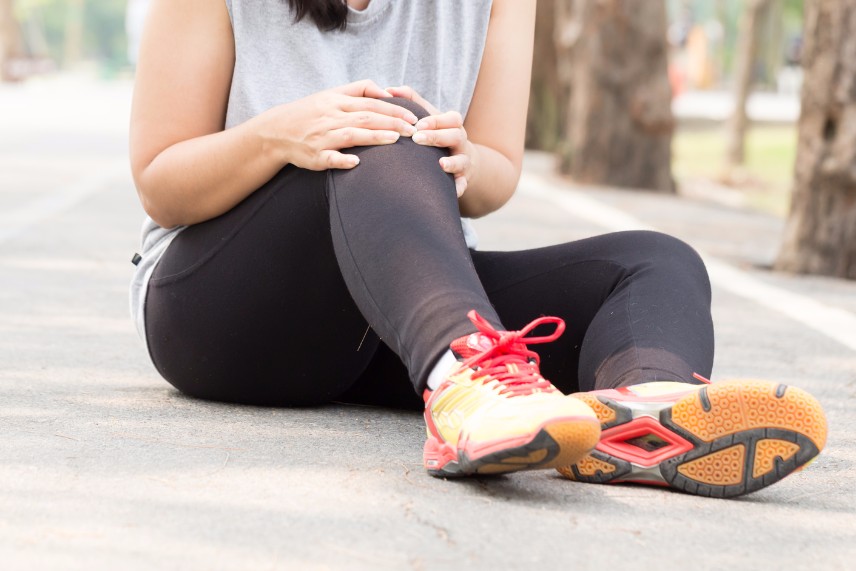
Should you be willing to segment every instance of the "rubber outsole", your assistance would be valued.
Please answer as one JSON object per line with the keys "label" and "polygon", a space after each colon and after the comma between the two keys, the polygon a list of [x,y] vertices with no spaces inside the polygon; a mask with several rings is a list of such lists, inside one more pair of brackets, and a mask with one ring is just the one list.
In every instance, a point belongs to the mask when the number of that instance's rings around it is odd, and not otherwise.
{"label": "rubber outsole", "polygon": [[[590,483],[643,483],[668,486],[692,494],[711,497],[733,497],[756,491],[772,484],[803,467],[819,454],[826,442],[827,426],[821,407],[814,397],[798,388],[762,381],[736,381],[716,383],[684,395],[672,403],[665,402],[656,414],[653,451],[632,452],[632,447],[611,446],[602,439],[597,448],[579,462],[558,470],[569,479]],[[576,395],[593,408],[601,421],[605,438],[611,433],[618,434],[639,421],[640,414],[634,414],[633,403],[590,394]],[[639,459],[647,454],[654,459],[659,445],[667,455],[671,448],[678,453],[647,463]]]}
{"label": "rubber outsole", "polygon": [[442,478],[454,478],[475,475],[495,475],[527,470],[558,468],[578,461],[593,449],[597,442],[600,434],[600,423],[593,418],[587,419],[564,420],[542,426],[527,443],[510,446],[478,457],[470,457],[466,450],[457,451],[457,459],[446,462],[442,467],[437,468],[425,467],[430,475]]}

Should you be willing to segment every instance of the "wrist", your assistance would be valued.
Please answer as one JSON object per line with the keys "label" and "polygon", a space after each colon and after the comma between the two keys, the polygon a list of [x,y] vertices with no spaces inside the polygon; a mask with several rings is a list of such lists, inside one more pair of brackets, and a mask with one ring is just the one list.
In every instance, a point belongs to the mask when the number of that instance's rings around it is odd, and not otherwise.
{"label": "wrist", "polygon": [[284,106],[280,106],[264,112],[244,123],[239,127],[246,127],[251,140],[251,144],[266,161],[281,168],[290,163],[291,153],[287,138],[283,136],[278,127],[284,124],[281,117]]}

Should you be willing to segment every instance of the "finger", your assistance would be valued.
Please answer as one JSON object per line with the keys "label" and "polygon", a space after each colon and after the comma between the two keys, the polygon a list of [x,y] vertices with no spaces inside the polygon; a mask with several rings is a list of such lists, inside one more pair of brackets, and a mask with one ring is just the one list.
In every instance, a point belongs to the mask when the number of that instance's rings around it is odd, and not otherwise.
{"label": "finger", "polygon": [[459,198],[463,195],[467,188],[468,184],[466,177],[462,175],[455,176],[455,184],[457,197]]}
{"label": "finger", "polygon": [[432,115],[440,113],[439,110],[409,86],[400,86],[398,87],[389,87],[385,89],[394,95],[394,96],[408,99],[420,105]]}
{"label": "finger", "polygon": [[417,143],[422,145],[449,148],[455,148],[461,145],[465,139],[464,132],[460,127],[453,129],[423,130],[418,131],[412,136],[412,140]]}
{"label": "finger", "polygon": [[343,111],[354,112],[368,111],[401,119],[412,125],[417,122],[417,117],[409,110],[399,105],[392,103],[364,97],[349,97],[344,100],[340,107]]}
{"label": "finger", "polygon": [[469,156],[462,154],[441,158],[439,161],[442,169],[446,172],[452,174],[464,174],[468,169],[471,162]]}
{"label": "finger", "polygon": [[416,126],[417,130],[430,129],[454,128],[463,126],[463,119],[460,113],[456,111],[451,111],[440,114],[432,115],[420,119]]}
{"label": "finger", "polygon": [[358,165],[360,161],[356,155],[344,154],[334,150],[323,150],[319,154],[318,168],[314,170],[322,170],[334,168],[339,169],[350,169]]}
{"label": "finger", "polygon": [[355,97],[386,98],[394,96],[389,92],[381,88],[374,82],[368,79],[365,79],[335,88],[332,90],[334,91]]}
{"label": "finger", "polygon": [[367,129],[352,127],[330,130],[324,140],[324,146],[328,149],[337,150],[350,147],[376,145],[390,144],[396,142],[400,137],[400,133],[394,131]]}
{"label": "finger", "polygon": [[341,124],[334,127],[355,127],[367,129],[395,131],[405,136],[410,137],[416,132],[416,128],[405,120],[378,113],[367,111],[362,111],[358,112],[344,113],[341,118]]}

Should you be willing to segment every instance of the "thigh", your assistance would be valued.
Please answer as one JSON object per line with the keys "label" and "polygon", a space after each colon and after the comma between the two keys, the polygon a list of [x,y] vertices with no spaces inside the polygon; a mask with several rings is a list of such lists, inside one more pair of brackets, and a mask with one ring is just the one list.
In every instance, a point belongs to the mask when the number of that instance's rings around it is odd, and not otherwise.
{"label": "thigh", "polygon": [[202,398],[265,405],[315,404],[332,400],[354,382],[379,345],[376,337],[366,335],[368,326],[348,293],[335,258],[330,235],[325,174],[289,167],[225,215],[185,229],[170,245],[150,280],[146,303],[147,340],[156,367],[167,380],[183,392]]}

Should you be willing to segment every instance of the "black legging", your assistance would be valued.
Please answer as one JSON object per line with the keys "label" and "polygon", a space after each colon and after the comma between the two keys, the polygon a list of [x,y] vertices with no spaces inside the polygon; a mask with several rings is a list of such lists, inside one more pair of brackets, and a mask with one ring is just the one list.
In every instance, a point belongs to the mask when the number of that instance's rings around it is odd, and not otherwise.
{"label": "black legging", "polygon": [[[616,233],[554,246],[515,252],[471,252],[465,245],[452,177],[441,170],[437,160],[446,153],[403,138],[395,144],[352,149],[362,160],[356,169],[315,172],[289,166],[228,213],[185,229],[171,244],[152,275],[146,301],[147,343],[157,370],[180,391],[200,398],[263,405],[307,405],[335,400],[418,408],[429,371],[452,339],[476,331],[465,314],[473,308],[498,328],[517,330],[539,315],[560,315],[569,325],[560,341],[532,347],[542,356],[542,373],[564,392],[612,387],[653,380],[692,381],[693,371],[709,377],[713,354],[709,280],[701,260],[689,246],[666,235],[649,232]],[[407,100],[393,100],[424,117],[425,111]]]}

